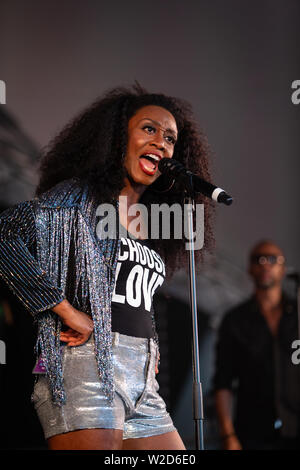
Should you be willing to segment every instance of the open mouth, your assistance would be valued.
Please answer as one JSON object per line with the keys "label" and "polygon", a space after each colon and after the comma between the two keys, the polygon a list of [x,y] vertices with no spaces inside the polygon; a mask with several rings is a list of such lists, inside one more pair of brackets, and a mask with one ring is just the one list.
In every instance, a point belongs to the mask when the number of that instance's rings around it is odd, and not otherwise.
{"label": "open mouth", "polygon": [[154,175],[156,172],[158,168],[158,164],[160,160],[160,157],[156,155],[152,154],[144,154],[146,155],[142,155],[139,159],[140,166],[143,171],[147,174],[150,175]]}

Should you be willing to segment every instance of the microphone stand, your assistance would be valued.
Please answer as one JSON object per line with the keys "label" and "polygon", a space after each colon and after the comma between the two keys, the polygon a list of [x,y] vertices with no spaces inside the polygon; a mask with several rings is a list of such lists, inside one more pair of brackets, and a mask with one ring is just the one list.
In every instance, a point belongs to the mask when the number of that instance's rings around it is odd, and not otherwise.
{"label": "microphone stand", "polygon": [[202,385],[200,379],[200,363],[199,352],[198,329],[197,308],[196,287],[195,264],[194,250],[193,229],[193,212],[195,209],[193,182],[192,177],[189,177],[187,183],[185,190],[185,196],[184,203],[187,203],[188,221],[188,239],[190,243],[189,256],[189,272],[190,294],[190,303],[192,315],[192,328],[193,332],[192,339],[192,354],[193,376],[193,415],[195,431],[195,442],[196,450],[204,450],[203,423],[204,419],[203,406]]}
{"label": "microphone stand", "polygon": [[190,244],[189,251],[189,273],[190,295],[190,303],[192,315],[192,327],[193,331],[192,354],[193,378],[193,416],[195,428],[195,442],[196,450],[204,450],[203,425],[204,418],[203,407],[202,385],[200,379],[200,367],[199,350],[198,331],[197,310],[196,287],[193,230],[193,212],[195,209],[195,192],[200,192],[218,202],[222,202],[229,206],[232,202],[232,197],[226,194],[225,191],[210,184],[193,175],[193,173],[185,170],[183,166],[178,162],[172,161],[169,159],[163,159],[159,164],[159,169],[170,176],[175,176],[179,183],[184,188],[184,203],[187,203],[188,217],[188,239]]}

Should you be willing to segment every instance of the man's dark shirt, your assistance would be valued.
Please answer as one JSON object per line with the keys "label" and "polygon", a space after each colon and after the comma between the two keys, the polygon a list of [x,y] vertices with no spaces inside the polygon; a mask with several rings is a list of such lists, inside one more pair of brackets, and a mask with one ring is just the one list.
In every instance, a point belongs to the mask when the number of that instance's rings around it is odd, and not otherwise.
{"label": "man's dark shirt", "polygon": [[[294,351],[291,346],[293,341],[297,339],[297,314],[296,303],[283,296],[283,313],[279,325],[277,337],[273,337],[264,317],[260,312],[256,301],[254,297],[230,311],[225,316],[220,326],[216,357],[216,367],[214,379],[214,389],[228,389],[236,391],[236,399],[235,428],[239,439],[272,439],[276,433],[274,425],[280,418],[282,422],[281,433],[284,437],[292,438],[297,436],[298,432],[300,401],[300,365],[293,365],[291,358]],[[236,380],[236,388],[232,386]]]}

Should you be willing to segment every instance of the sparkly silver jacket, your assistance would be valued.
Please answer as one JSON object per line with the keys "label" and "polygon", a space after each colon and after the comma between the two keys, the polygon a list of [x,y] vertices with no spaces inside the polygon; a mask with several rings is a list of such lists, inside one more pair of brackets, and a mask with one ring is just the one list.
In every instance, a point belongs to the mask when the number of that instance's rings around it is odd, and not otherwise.
{"label": "sparkly silver jacket", "polygon": [[[94,322],[95,353],[100,377],[104,392],[111,402],[114,394],[111,333],[111,299],[114,287],[116,268],[121,239],[101,239],[101,224],[96,215],[97,205],[87,185],[82,187],[76,179],[69,179],[60,183],[39,197],[19,204],[3,212],[0,217],[0,275],[19,299],[34,317],[38,324],[38,333],[35,351],[37,356],[41,353],[51,390],[53,402],[59,405],[65,404],[66,398],[63,383],[63,379],[60,334],[62,324],[60,318],[50,309],[66,298],[75,308],[90,315]],[[153,310],[152,311],[154,337],[157,342]],[[118,201],[112,201],[116,209],[118,228]]]}

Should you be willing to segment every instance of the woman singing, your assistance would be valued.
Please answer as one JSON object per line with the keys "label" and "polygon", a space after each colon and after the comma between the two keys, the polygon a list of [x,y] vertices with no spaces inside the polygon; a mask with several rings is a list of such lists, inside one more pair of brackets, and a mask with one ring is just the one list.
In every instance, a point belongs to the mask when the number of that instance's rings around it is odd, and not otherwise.
{"label": "woman singing", "polygon": [[[184,239],[150,238],[151,206],[155,204],[183,204],[183,196],[174,183],[159,173],[158,163],[161,158],[174,158],[209,181],[208,150],[205,139],[194,123],[189,105],[184,101],[161,94],[151,94],[136,84],[131,89],[116,88],[108,92],[71,122],[51,143],[42,156],[40,167],[40,179],[34,199],[18,204],[0,215],[0,274],[14,293],[34,317],[38,327],[36,350],[38,360],[34,370],[37,378],[32,399],[50,449],[184,449],[183,443],[158,392],[157,374],[159,357],[152,301],[153,294],[177,268],[185,266],[188,258]],[[102,208],[115,210],[114,228],[116,236],[105,236],[108,219]],[[205,245],[211,240],[210,221],[211,205],[205,203]],[[146,218],[140,218],[139,230],[133,228],[138,214],[132,210],[138,202],[148,208]],[[199,195],[195,202],[202,202]],[[196,258],[202,256],[198,250]]]}

